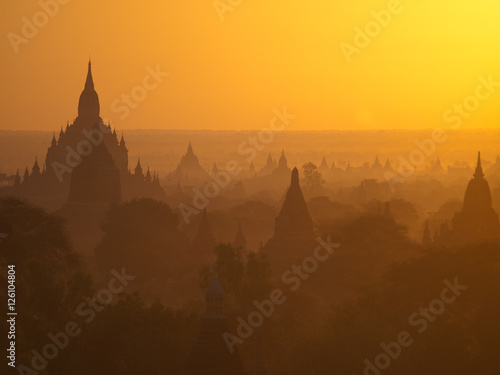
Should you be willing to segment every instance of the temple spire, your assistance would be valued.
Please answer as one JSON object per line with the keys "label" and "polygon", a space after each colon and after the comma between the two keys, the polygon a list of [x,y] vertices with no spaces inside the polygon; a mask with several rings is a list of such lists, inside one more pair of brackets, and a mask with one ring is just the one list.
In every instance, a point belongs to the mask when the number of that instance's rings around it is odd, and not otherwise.
{"label": "temple spire", "polygon": [[481,161],[481,157],[480,152],[478,152],[478,156],[476,170],[475,168],[474,178],[478,178],[481,179],[485,176],[484,175],[482,168]]}
{"label": "temple spire", "polygon": [[138,161],[135,169],[135,175],[140,175],[142,176],[143,175],[142,171],[143,173],[142,165],[141,167],[140,157],[138,157]]}
{"label": "temple spire", "polygon": [[319,170],[325,171],[329,170],[329,167],[325,156],[324,155],[320,164]]}
{"label": "temple spire", "polygon": [[94,89],[93,76],[92,78],[91,64],[90,57],[89,59],[88,68],[88,72],[85,85],[85,88]]}
{"label": "temple spire", "polygon": [[288,170],[288,174],[289,172],[289,171],[286,157],[283,148],[279,161],[279,168],[286,170]]}
{"label": "temple spire", "polygon": [[90,59],[88,65],[88,70],[84,89],[80,96],[78,108],[78,117],[99,118],[100,109],[99,100],[98,96],[94,88],[94,84],[92,75],[91,64]]}
{"label": "temple spire", "polygon": [[374,162],[372,165],[372,168],[375,169],[381,169],[382,167],[382,166],[379,160],[378,156],[377,154]]}

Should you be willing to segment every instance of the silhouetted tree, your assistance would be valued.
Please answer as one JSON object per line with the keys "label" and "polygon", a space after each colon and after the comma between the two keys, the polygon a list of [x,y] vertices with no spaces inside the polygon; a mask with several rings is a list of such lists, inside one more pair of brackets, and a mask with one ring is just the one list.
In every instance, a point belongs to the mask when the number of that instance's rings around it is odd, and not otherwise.
{"label": "silhouetted tree", "polygon": [[304,178],[305,186],[307,186],[313,188],[318,188],[324,185],[325,181],[322,175],[315,163],[311,162],[308,162],[303,165]]}
{"label": "silhouetted tree", "polygon": [[[63,331],[67,322],[73,320],[76,315],[76,309],[79,304],[92,294],[92,283],[90,275],[84,271],[76,254],[72,252],[62,219],[26,201],[15,198],[0,198],[0,225],[8,236],[2,239],[0,245],[0,299],[7,304],[7,267],[15,264],[16,278],[16,320],[17,364],[30,365],[33,349],[39,349],[48,343],[47,333]],[[56,371],[67,354],[63,352],[55,362],[51,363],[50,369]],[[0,325],[1,337],[7,337],[6,331],[7,327],[5,319]]]}
{"label": "silhouetted tree", "polygon": [[87,326],[76,342],[71,347],[71,361],[66,362],[65,372],[77,375],[93,374],[97,375],[118,374],[179,374],[184,364],[195,337],[199,329],[199,317],[193,314],[187,315],[182,311],[166,307],[157,302],[148,307],[144,303],[137,295],[122,295],[115,305],[108,306],[98,314],[93,322]]}
{"label": "silhouetted tree", "polygon": [[254,299],[261,298],[267,294],[270,290],[270,279],[271,273],[269,264],[264,256],[260,254],[250,252],[245,261],[240,249],[235,248],[229,244],[218,244],[215,249],[216,259],[213,265],[203,266],[199,273],[200,277],[200,289],[205,290],[214,276],[218,277],[225,291],[229,308],[237,310],[249,305]]}
{"label": "silhouetted tree", "polygon": [[[497,269],[500,259],[500,244],[478,244],[451,251],[434,251],[396,267],[390,271],[378,282],[366,287],[357,302],[334,307],[321,332],[317,337],[301,342],[290,354],[294,374],[302,374],[309,368],[320,374],[334,372],[363,374],[365,357],[373,363],[376,356],[383,351],[381,343],[388,344],[397,340],[398,335],[403,331],[409,332],[413,341],[409,347],[402,348],[401,355],[391,361],[390,366],[380,373],[387,374],[428,374],[432,375],[451,374],[465,375],[473,373],[493,375],[500,371],[497,339],[500,332],[499,316],[500,304],[496,296],[500,287],[500,274]],[[466,287],[458,296],[450,289],[445,298],[455,297],[452,302],[445,303],[442,311],[436,301],[443,298],[442,291],[446,286],[444,279],[455,285],[455,279],[458,284]],[[429,317],[425,330],[418,332],[423,327],[423,323],[411,325],[410,316],[424,308]],[[418,315],[418,319],[422,320],[424,315]]]}

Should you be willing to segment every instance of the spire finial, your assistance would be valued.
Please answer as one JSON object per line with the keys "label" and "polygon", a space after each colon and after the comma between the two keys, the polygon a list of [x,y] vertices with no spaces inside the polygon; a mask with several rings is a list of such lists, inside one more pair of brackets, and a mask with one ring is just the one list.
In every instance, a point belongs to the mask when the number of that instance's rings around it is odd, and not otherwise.
{"label": "spire finial", "polygon": [[481,155],[479,150],[478,152],[478,157],[476,169],[474,174],[474,178],[483,178],[484,176],[483,169],[482,171],[481,159]]}
{"label": "spire finial", "polygon": [[85,86],[86,90],[87,88],[94,89],[94,85],[92,75],[91,64],[90,57],[89,55],[88,72],[86,80]]}

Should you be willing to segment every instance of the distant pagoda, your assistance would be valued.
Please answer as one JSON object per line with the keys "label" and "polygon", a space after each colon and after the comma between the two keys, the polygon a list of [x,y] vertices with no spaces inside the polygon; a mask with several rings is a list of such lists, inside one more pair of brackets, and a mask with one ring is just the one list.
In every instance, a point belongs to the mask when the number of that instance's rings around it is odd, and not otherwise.
{"label": "distant pagoda", "polygon": [[187,185],[192,185],[196,184],[203,183],[209,179],[209,175],[205,169],[201,165],[198,157],[195,154],[191,142],[190,142],[187,149],[186,153],[184,154],[175,170],[169,176],[171,180],[177,181]]}
{"label": "distant pagoda", "polygon": [[272,176],[275,178],[282,179],[288,179],[288,175],[289,176],[291,171],[289,167],[288,166],[288,162],[283,149],[279,160],[277,168],[272,172]]}
{"label": "distant pagoda", "polygon": [[447,223],[442,223],[434,238],[434,244],[440,246],[450,246],[489,241],[500,241],[500,226],[499,217],[493,208],[491,192],[489,186],[482,169],[480,152],[478,158],[476,168],[473,177],[469,182],[465,193],[462,210],[456,214],[452,220],[452,227],[450,230]]}
{"label": "distant pagoda", "polygon": [[[63,130],[62,126],[57,138],[55,132],[47,152],[42,171],[36,157],[31,173],[26,166],[24,177],[17,176],[13,186],[4,189],[1,193],[25,197],[51,209],[56,209],[66,202],[70,194],[70,183],[71,177],[77,166],[83,163],[89,165],[90,161],[85,162],[86,159],[94,160],[96,156],[91,156],[95,152],[101,152],[106,149],[119,173],[121,190],[124,199],[130,199],[136,197],[148,197],[160,199],[165,195],[160,185],[158,175],[153,171],[153,177],[149,178],[141,172],[140,175],[132,175],[129,171],[128,152],[123,135],[119,141],[116,131],[112,129],[110,124],[105,124],[100,116],[100,109],[99,98],[94,86],[91,61],[89,61],[85,84],[78,103],[78,115],[72,124],[68,122]],[[92,182],[82,180],[80,175],[77,179],[83,186]]]}
{"label": "distant pagoda", "polygon": [[481,164],[480,153],[478,153],[477,165],[473,177],[469,182],[465,193],[462,211],[456,214],[452,221],[454,234],[457,242],[464,242],[500,239],[500,228],[499,217],[492,206],[492,198],[488,182],[484,177],[484,175]]}

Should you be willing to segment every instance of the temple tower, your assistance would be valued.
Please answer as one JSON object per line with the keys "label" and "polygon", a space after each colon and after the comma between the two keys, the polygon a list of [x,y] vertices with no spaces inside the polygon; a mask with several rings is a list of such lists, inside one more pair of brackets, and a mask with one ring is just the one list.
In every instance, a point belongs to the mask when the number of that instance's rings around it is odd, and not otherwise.
{"label": "temple tower", "polygon": [[265,246],[263,250],[269,257],[271,263],[277,272],[283,266],[290,266],[291,262],[310,253],[314,248],[314,237],[313,222],[309,213],[299,182],[299,174],[297,168],[294,168],[291,174],[291,182],[286,194],[281,210],[275,220],[275,226],[274,235]]}
{"label": "temple tower", "polygon": [[476,168],[473,177],[469,182],[465,193],[462,211],[456,214],[452,221],[453,225],[453,238],[457,244],[482,241],[495,240],[500,239],[500,227],[499,218],[492,206],[492,198],[488,182],[484,177],[484,174],[482,169],[480,153],[478,153],[478,158]]}

